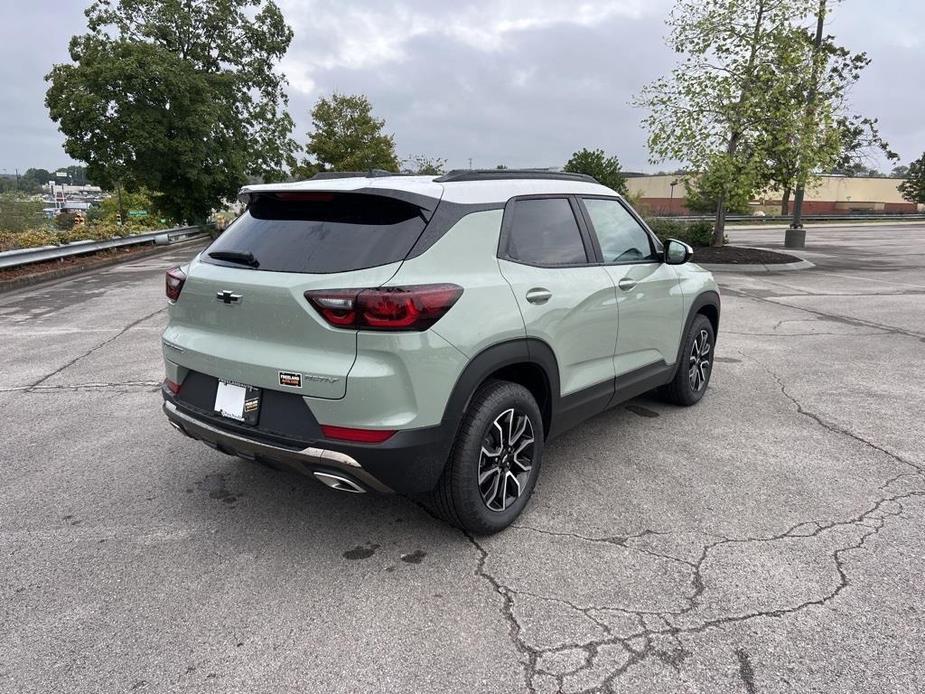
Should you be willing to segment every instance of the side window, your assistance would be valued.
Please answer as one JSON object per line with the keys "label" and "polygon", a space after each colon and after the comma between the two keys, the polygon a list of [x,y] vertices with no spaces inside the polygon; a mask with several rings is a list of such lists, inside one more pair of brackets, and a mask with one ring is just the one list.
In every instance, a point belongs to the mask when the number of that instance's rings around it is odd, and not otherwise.
{"label": "side window", "polygon": [[648,233],[642,227],[618,200],[584,198],[584,203],[598,239],[604,263],[643,261],[656,259]]}
{"label": "side window", "polygon": [[522,199],[515,202],[513,210],[513,219],[508,233],[507,254],[510,259],[533,265],[549,266],[582,264],[588,262],[579,227],[568,198],[545,198],[541,199]]}

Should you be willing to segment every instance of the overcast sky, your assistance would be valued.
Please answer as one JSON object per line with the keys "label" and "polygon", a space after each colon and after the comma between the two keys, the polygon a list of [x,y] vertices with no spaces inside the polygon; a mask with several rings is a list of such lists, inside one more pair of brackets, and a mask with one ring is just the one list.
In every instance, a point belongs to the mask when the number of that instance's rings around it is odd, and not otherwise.
{"label": "overcast sky", "polygon": [[[450,167],[478,166],[561,166],[575,149],[600,147],[619,156],[625,170],[653,171],[659,167],[649,164],[640,112],[628,103],[643,84],[668,71],[675,58],[663,45],[664,19],[673,0],[401,0],[278,0],[296,35],[282,66],[289,80],[290,108],[296,122],[296,139],[303,144],[310,124],[308,113],[315,99],[332,91],[366,94],[395,137],[400,158],[420,153],[447,158]],[[31,167],[52,168],[68,163],[61,137],[44,108],[45,75],[53,63],[66,61],[69,37],[86,29],[82,0],[0,0],[0,172]],[[922,70],[925,65],[925,2],[916,0],[844,0],[829,24],[829,31],[854,50],[866,50],[873,61],[851,96],[856,112],[880,118],[882,133],[907,164],[925,151],[925,91],[922,87]]]}

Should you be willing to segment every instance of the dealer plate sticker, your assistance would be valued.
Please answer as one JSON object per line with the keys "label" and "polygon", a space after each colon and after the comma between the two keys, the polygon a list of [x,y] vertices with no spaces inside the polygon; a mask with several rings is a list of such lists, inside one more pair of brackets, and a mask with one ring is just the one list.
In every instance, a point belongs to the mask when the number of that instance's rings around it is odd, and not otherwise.
{"label": "dealer plate sticker", "polygon": [[224,416],[240,421],[244,421],[245,403],[247,388],[236,384],[219,381],[217,389],[214,410]]}
{"label": "dealer plate sticker", "polygon": [[283,372],[278,372],[279,380],[279,384],[282,386],[297,388],[302,388],[302,374],[293,372]]}

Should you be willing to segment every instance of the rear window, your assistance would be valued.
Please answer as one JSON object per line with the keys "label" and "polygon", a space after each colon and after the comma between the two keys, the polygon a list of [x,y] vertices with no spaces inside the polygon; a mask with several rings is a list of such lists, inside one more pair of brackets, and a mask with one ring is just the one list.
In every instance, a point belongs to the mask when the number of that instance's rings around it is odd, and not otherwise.
{"label": "rear window", "polygon": [[208,254],[219,252],[252,255],[257,270],[303,273],[334,273],[373,267],[401,260],[406,256],[426,225],[419,208],[407,202],[389,197],[354,193],[277,193],[258,196],[247,209],[203,254],[202,259],[215,264],[246,266],[213,258]]}
{"label": "rear window", "polygon": [[531,265],[548,266],[582,264],[587,262],[587,257],[579,228],[568,198],[544,198],[540,199],[521,199],[517,201],[513,210],[513,222],[510,229],[507,244],[507,254],[510,259]]}

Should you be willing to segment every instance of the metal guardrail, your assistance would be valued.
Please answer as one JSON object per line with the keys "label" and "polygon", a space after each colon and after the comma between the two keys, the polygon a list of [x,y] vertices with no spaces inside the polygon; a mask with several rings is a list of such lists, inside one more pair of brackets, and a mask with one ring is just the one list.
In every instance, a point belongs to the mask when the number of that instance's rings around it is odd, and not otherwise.
{"label": "metal guardrail", "polygon": [[61,246],[49,246],[0,252],[0,269],[7,269],[38,262],[61,259],[120,247],[145,244],[166,245],[203,236],[208,232],[203,227],[191,226],[189,227],[178,227],[100,241],[77,241]]}
{"label": "metal guardrail", "polygon": [[[803,216],[803,223],[835,221],[850,221],[854,222],[863,221],[918,221],[925,220],[925,214],[913,213],[898,213],[896,214],[871,214],[819,215]],[[762,216],[746,215],[726,215],[726,222],[775,223],[790,223],[792,216],[770,215]],[[693,215],[679,216],[655,216],[654,219],[667,220],[673,220],[687,222],[707,221],[711,222],[715,220],[715,215]]]}

